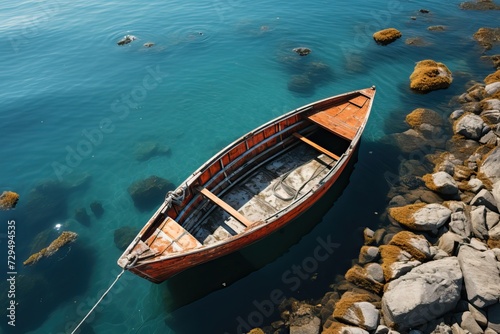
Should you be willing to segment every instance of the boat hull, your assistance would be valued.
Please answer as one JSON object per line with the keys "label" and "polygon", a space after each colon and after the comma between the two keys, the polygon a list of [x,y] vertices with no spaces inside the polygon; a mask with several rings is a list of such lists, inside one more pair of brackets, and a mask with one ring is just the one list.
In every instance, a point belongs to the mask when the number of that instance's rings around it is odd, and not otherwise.
{"label": "boat hull", "polygon": [[[324,99],[294,110],[263,125],[237,140],[210,159],[196,171],[173,192],[169,193],[165,202],[159,208],[118,260],[119,265],[137,275],[155,283],[159,283],[185,270],[240,250],[266,237],[280,229],[308,210],[332,187],[348,165],[356,150],[371,110],[375,91],[373,87]],[[290,193],[286,188],[295,190],[293,196],[284,199],[283,191]]]}

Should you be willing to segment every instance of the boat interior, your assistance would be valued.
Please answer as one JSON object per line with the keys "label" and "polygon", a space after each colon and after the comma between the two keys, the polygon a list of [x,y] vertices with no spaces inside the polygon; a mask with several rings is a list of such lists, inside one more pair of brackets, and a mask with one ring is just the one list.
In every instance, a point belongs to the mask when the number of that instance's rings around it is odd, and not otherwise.
{"label": "boat interior", "polygon": [[318,184],[335,165],[349,145],[349,142],[317,126],[314,133],[306,137],[296,133],[297,140],[292,144],[278,152],[238,181],[220,192],[217,196],[205,188],[200,189],[202,195],[206,197],[205,205],[199,205],[195,214],[190,215],[189,219],[184,222],[184,226],[197,241],[204,245],[212,244],[242,232],[250,226],[263,222],[268,218],[287,208],[296,199],[305,194]]}
{"label": "boat interior", "polygon": [[193,176],[191,184],[187,185],[187,203],[170,209],[175,211],[175,215],[165,211],[160,212],[133,250],[146,256],[180,252],[219,242],[244,231],[255,224],[260,224],[281,212],[320,183],[347,151],[359,127],[364,120],[365,113],[356,111],[369,108],[369,98],[361,93],[320,111],[312,110],[304,116],[293,116],[282,120],[244,138],[228,151],[219,156],[200,169],[199,174]]}

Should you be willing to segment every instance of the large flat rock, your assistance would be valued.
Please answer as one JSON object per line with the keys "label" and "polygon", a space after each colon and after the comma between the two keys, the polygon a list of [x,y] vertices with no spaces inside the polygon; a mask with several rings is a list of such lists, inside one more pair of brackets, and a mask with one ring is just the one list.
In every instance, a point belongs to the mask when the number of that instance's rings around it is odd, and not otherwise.
{"label": "large flat rock", "polygon": [[470,303],[479,308],[483,308],[493,304],[498,303],[500,296],[500,271],[497,264],[495,254],[492,250],[482,251],[478,250],[466,245],[462,245],[459,250],[458,259],[464,277],[464,281],[468,299]]}
{"label": "large flat rock", "polygon": [[385,323],[392,326],[396,326],[400,330],[405,330],[431,321],[454,309],[460,298],[463,277],[457,257],[449,257],[423,264],[415,268],[405,275],[391,282],[386,285],[386,290],[382,299],[382,307]]}

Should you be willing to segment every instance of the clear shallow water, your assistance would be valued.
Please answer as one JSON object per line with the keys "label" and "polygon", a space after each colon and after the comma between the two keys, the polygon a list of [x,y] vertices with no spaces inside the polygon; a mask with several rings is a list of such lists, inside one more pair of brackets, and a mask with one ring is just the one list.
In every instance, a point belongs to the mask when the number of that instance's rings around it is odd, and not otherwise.
{"label": "clear shallow water", "polygon": [[[305,218],[309,230],[299,242],[295,229],[274,240],[279,249],[271,254],[263,247],[220,261],[213,267],[156,287],[127,273],[88,323],[87,331],[98,333],[236,333],[247,324],[258,325],[272,321],[276,314],[258,308],[277,289],[287,297],[314,298],[333,281],[335,274],[343,274],[361,243],[361,228],[379,224],[377,212],[384,210],[386,185],[383,172],[397,169],[398,154],[379,143],[383,135],[404,129],[404,115],[416,107],[428,107],[449,114],[446,104],[454,94],[462,93],[464,83],[471,79],[480,80],[493,70],[479,59],[481,50],[472,39],[472,33],[498,19],[494,12],[468,12],[459,10],[457,1],[446,3],[403,1],[322,1],[279,4],[269,1],[247,2],[236,0],[105,3],[60,0],[56,2],[30,1],[2,4],[0,15],[1,65],[0,78],[1,188],[15,190],[22,196],[17,210],[1,214],[2,220],[15,219],[17,228],[16,248],[19,277],[17,302],[30,305],[30,315],[18,315],[16,330],[1,323],[4,333],[66,333],[85,313],[119,272],[116,262],[120,252],[113,243],[113,230],[124,225],[141,227],[152,212],[138,212],[126,190],[133,181],[157,174],[176,184],[229,142],[265,121],[317,99],[372,85],[379,87],[374,108],[359,151],[359,160],[343,193],[329,210]],[[31,252],[36,235],[58,223],[80,235],[68,255],[25,269],[20,264]],[[454,73],[455,81],[449,89],[421,96],[410,92],[407,81],[416,61],[429,58],[444,62]],[[54,198],[33,213],[26,203],[31,190],[48,179],[73,184],[87,174],[91,181],[72,191],[57,186],[49,191]],[[339,245],[326,261],[318,263],[316,280],[288,273],[295,266],[303,266],[324,237]],[[330,69],[316,73],[315,84],[299,93],[287,89],[292,76],[305,74],[304,68],[317,62]],[[140,162],[133,156],[137,143],[153,141],[171,147],[171,154]],[[75,209],[89,206],[95,199],[102,203],[106,213],[86,226],[73,220]],[[403,31],[403,38],[387,47],[377,46],[370,37],[374,31],[391,26]],[[431,45],[421,48],[404,45],[405,37],[423,36]],[[301,45],[313,49],[310,55],[301,59],[290,50]],[[115,43],[126,34],[136,35],[138,40],[121,48]],[[428,32],[429,25],[446,25],[446,32]],[[141,44],[152,41],[156,46],[145,49]],[[199,290],[199,297],[185,295],[192,290]],[[430,9],[430,14],[417,13],[420,8]]]}

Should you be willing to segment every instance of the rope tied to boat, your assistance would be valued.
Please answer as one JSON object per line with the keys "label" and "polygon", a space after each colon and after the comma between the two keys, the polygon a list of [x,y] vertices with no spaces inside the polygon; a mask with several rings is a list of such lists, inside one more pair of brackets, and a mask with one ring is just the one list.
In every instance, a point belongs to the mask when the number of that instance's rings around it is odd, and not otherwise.
{"label": "rope tied to boat", "polygon": [[85,321],[102,301],[109,292],[115,285],[119,280],[125,272],[127,270],[133,266],[134,266],[138,259],[138,258],[137,254],[131,259],[129,259],[129,263],[125,266],[112,283],[95,304],[89,311],[86,315],[75,328],[71,333],[72,334],[76,333],[77,331]]}
{"label": "rope tied to boat", "polygon": [[172,203],[176,205],[181,205],[185,198],[187,188],[188,187],[184,186],[174,191],[168,191],[165,199],[165,203],[170,207]]}

